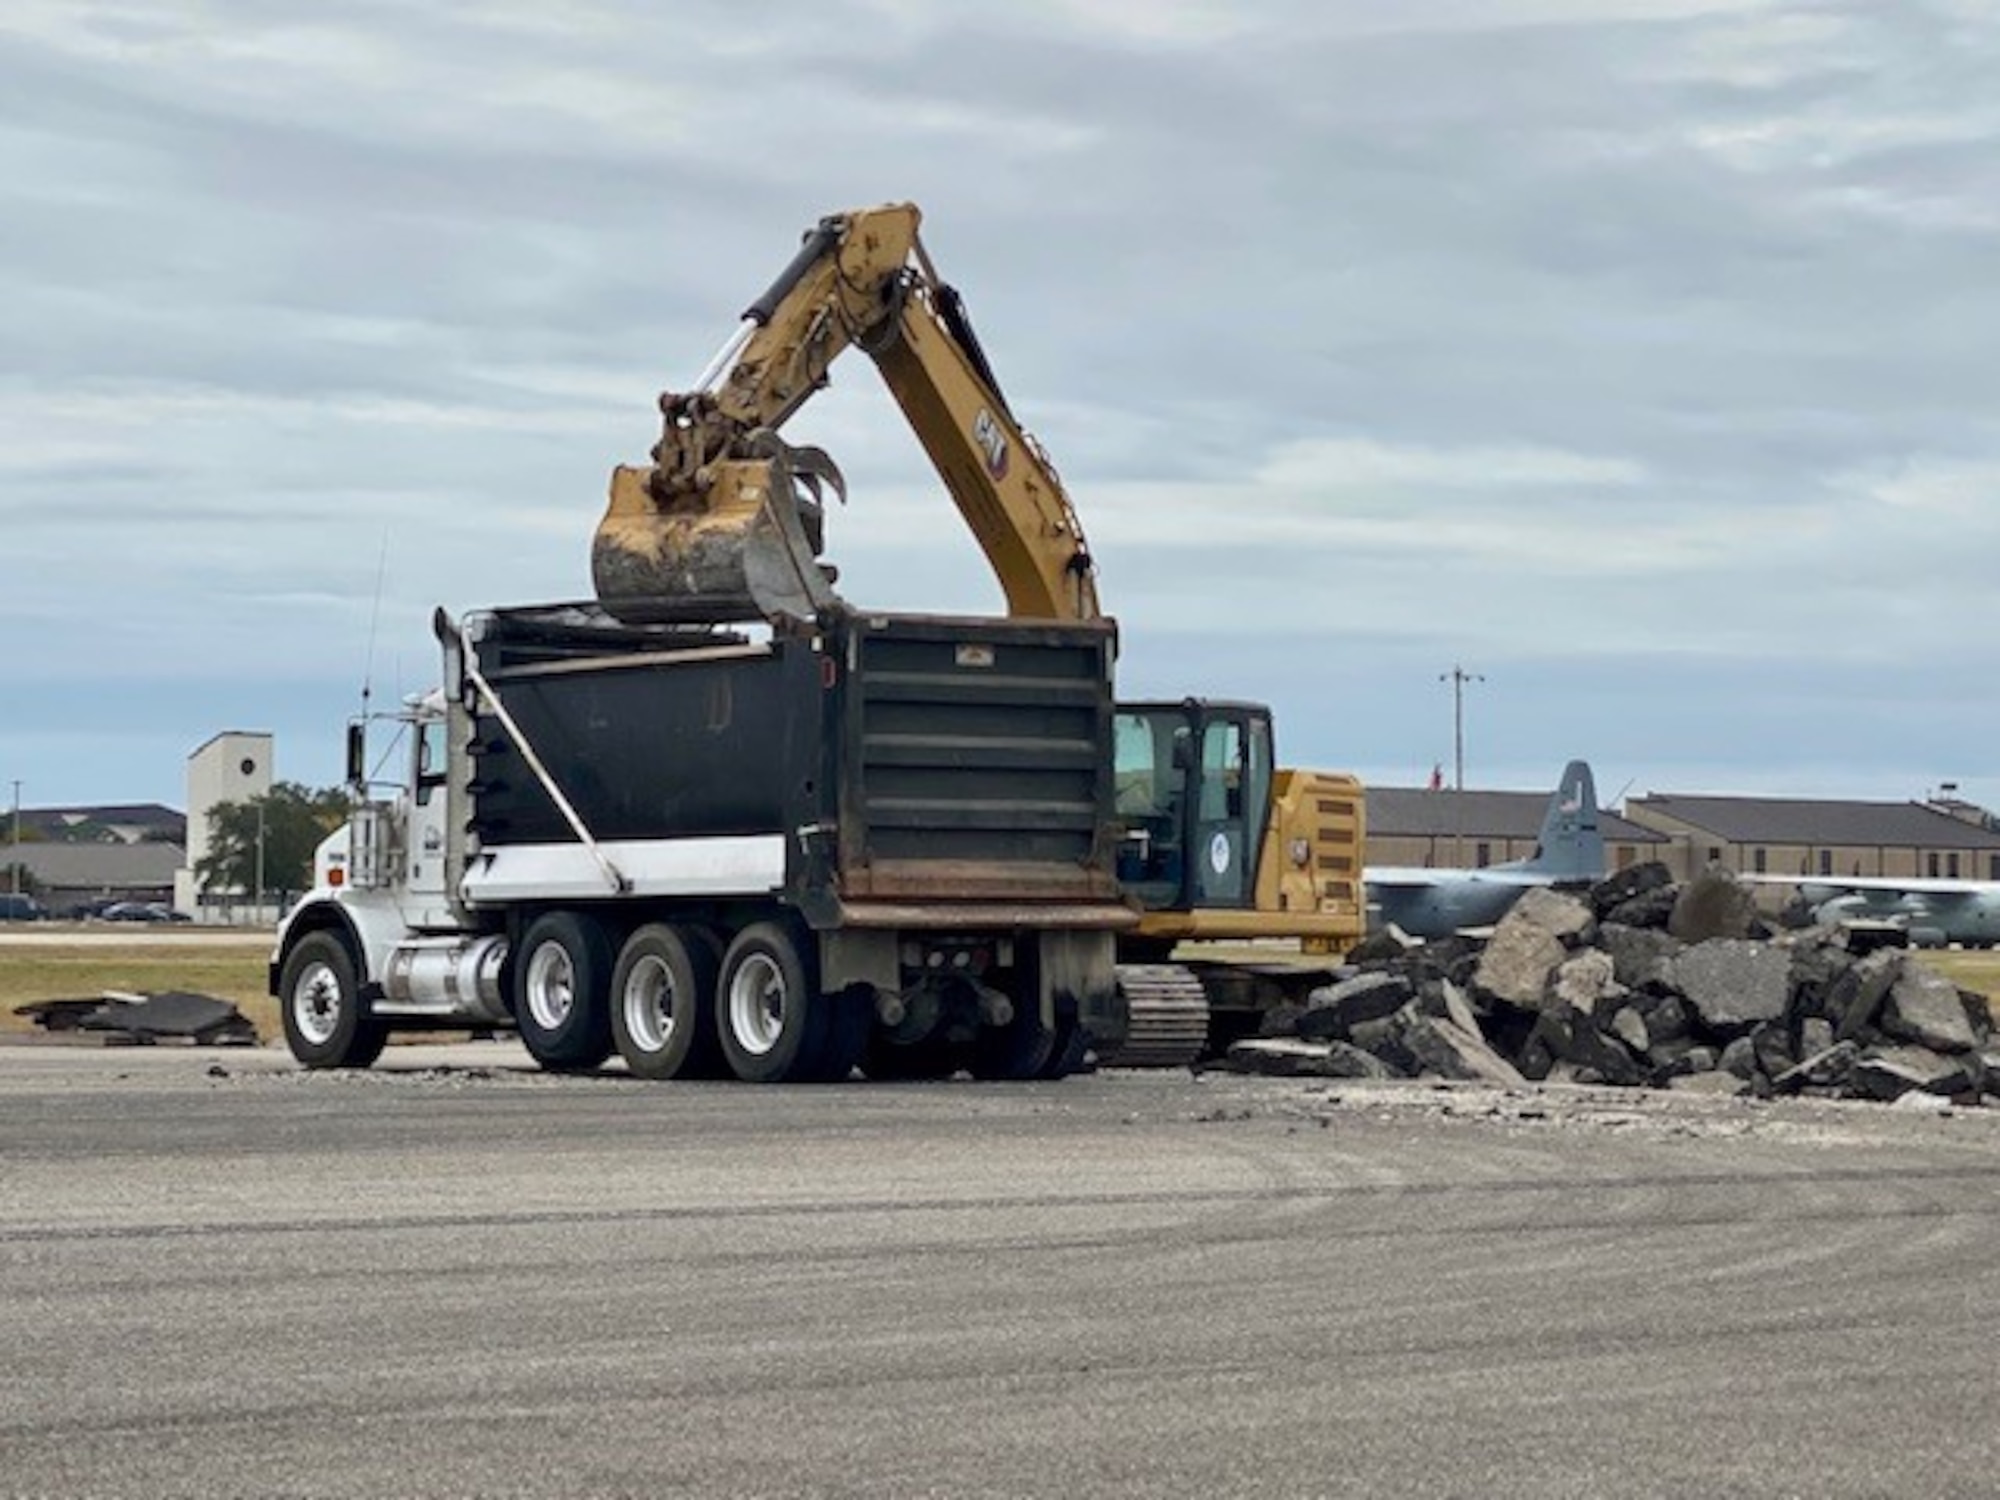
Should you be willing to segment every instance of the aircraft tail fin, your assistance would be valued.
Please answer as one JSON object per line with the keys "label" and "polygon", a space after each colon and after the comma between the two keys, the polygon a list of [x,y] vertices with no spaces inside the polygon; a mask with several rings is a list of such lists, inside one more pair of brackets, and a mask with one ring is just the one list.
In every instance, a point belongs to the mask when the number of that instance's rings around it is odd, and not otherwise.
{"label": "aircraft tail fin", "polygon": [[1529,858],[1516,863],[1515,867],[1562,881],[1596,881],[1605,875],[1605,855],[1593,776],[1587,761],[1570,761],[1549,800],[1535,850]]}

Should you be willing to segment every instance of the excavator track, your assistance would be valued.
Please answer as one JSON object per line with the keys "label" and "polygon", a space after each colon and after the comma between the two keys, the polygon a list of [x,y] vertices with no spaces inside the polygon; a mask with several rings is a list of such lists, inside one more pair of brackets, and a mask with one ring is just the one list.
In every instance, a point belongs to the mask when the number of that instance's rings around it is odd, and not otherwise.
{"label": "excavator track", "polygon": [[1098,1058],[1100,1065],[1116,1067],[1179,1067],[1194,1064],[1206,1051],[1211,1010],[1202,981],[1191,969],[1175,964],[1120,964],[1115,974],[1129,1011],[1129,1026],[1126,1040],[1119,1048]]}

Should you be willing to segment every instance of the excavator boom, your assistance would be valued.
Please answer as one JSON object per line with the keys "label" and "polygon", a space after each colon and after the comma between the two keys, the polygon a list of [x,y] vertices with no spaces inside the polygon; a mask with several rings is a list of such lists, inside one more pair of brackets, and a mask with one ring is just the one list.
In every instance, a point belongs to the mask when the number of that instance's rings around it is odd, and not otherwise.
{"label": "excavator boom", "polygon": [[831,365],[852,345],[871,356],[993,568],[1014,617],[1097,619],[1094,569],[1073,509],[1052,467],[1010,413],[954,290],[939,280],[917,233],[921,215],[913,204],[891,204],[822,218],[773,285],[745,311],[743,324],[690,392],[661,395],[662,434],[648,467],[622,466],[613,473],[609,504],[593,541],[592,568],[597,597],[615,614],[632,621],[683,618],[809,618],[833,599],[833,571],[821,564],[824,491],[845,498],[840,475],[823,453],[786,444],[777,431],[827,380]]}

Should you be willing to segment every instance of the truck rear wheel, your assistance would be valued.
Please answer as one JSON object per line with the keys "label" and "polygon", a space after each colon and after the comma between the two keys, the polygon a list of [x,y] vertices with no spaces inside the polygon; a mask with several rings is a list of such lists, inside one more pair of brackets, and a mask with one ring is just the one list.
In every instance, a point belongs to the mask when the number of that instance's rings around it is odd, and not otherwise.
{"label": "truck rear wheel", "polygon": [[371,1015],[361,992],[354,958],[345,943],[333,932],[319,931],[305,935],[291,948],[282,965],[279,986],[283,1026],[287,1044],[296,1060],[308,1068],[366,1068],[379,1056],[387,1040],[387,1026]]}
{"label": "truck rear wheel", "polygon": [[1064,1002],[1058,1006],[1056,1026],[1048,1058],[1036,1076],[1043,1079],[1061,1079],[1082,1070],[1088,1059],[1090,1038],[1077,1016],[1073,1002]]}
{"label": "truck rear wheel", "polygon": [[720,950],[717,940],[704,929],[651,922],[635,931],[623,945],[611,981],[611,1032],[616,1049],[634,1075],[651,1080],[718,1077],[727,1071],[714,1021],[714,1000]]}
{"label": "truck rear wheel", "polygon": [[722,963],[716,1006],[720,1043],[731,1070],[743,1081],[765,1083],[810,1080],[820,1075],[832,1008],[820,1002],[813,964],[787,924],[761,921],[745,928],[731,941]]}
{"label": "truck rear wheel", "polygon": [[1057,1043],[1057,1032],[1044,1024],[1034,1010],[1023,1006],[1005,1026],[982,1027],[971,1048],[970,1069],[975,1077],[985,1080],[1020,1081],[1041,1078]]}
{"label": "truck rear wheel", "polygon": [[612,957],[609,938],[599,921],[579,913],[559,911],[544,913],[529,925],[513,964],[514,1011],[523,1044],[541,1067],[555,1071],[581,1071],[596,1067],[610,1055],[612,1045],[607,1002]]}

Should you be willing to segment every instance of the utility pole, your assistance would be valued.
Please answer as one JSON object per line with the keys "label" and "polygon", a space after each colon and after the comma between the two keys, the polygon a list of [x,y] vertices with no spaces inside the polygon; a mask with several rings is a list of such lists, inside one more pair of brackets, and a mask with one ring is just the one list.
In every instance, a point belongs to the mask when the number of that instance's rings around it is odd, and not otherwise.
{"label": "utility pole", "polygon": [[11,884],[11,894],[18,896],[20,892],[21,869],[20,858],[20,834],[21,792],[22,782],[19,778],[12,780],[13,798],[10,876]]}
{"label": "utility pole", "polygon": [[1482,674],[1468,672],[1459,664],[1455,664],[1449,672],[1441,674],[1438,680],[1452,684],[1454,712],[1454,866],[1464,868],[1463,847],[1464,733],[1463,724],[1463,702],[1464,688],[1467,683],[1486,681]]}
{"label": "utility pole", "polygon": [[266,806],[264,797],[258,797],[257,802],[257,838],[255,856],[255,920],[261,924],[263,920],[265,877],[265,828]]}

